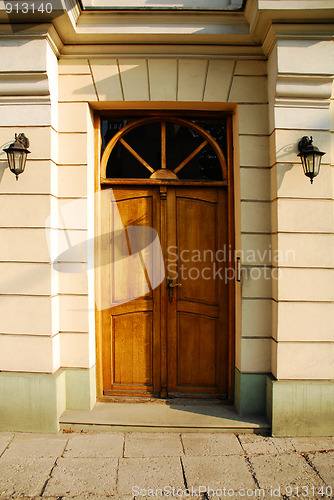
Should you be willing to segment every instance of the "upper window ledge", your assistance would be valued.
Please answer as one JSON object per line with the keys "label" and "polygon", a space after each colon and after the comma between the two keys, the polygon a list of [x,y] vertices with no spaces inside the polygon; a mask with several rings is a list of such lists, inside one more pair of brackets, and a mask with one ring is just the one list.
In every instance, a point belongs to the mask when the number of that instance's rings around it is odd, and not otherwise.
{"label": "upper window ledge", "polygon": [[154,10],[195,10],[210,11],[214,10],[223,11],[242,11],[246,0],[162,0],[90,0],[82,0],[83,8],[86,10]]}

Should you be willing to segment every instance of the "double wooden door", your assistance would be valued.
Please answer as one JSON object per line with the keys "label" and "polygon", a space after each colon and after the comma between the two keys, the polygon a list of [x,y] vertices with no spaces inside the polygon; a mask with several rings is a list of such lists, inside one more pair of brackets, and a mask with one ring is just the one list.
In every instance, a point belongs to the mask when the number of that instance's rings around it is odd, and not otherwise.
{"label": "double wooden door", "polygon": [[226,187],[202,187],[167,185],[149,186],[104,187],[102,210],[102,231],[104,235],[102,252],[104,264],[101,276],[101,292],[104,296],[104,307],[101,313],[102,329],[102,374],[103,396],[198,397],[227,397],[229,372],[228,305],[228,286],[226,282],[227,254],[227,210]]}

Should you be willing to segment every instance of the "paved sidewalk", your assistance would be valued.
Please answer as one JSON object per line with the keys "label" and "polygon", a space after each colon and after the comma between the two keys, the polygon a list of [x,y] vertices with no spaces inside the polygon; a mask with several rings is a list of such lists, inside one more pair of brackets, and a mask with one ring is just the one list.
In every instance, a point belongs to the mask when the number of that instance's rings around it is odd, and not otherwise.
{"label": "paved sidewalk", "polygon": [[52,435],[13,433],[0,433],[0,496],[2,500],[12,498],[66,500],[71,498],[100,500],[110,498],[116,500],[146,499],[153,496],[170,496],[174,494],[176,499],[188,497],[205,500],[217,498],[294,499],[334,498],[334,438],[272,438],[251,434],[209,433],[140,433],[136,432],[100,433],[66,433]]}

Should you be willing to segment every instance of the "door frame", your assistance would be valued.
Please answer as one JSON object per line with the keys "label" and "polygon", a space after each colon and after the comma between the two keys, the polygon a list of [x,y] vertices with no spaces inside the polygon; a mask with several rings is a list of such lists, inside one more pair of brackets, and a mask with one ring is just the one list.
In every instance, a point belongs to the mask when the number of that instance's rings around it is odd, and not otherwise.
{"label": "door frame", "polygon": [[[227,121],[227,138],[228,156],[226,160],[227,168],[227,181],[222,189],[227,189],[227,198],[228,212],[227,217],[229,258],[228,266],[235,269],[234,257],[235,253],[235,217],[234,194],[234,175],[233,116],[235,112],[235,106],[216,103],[201,105],[197,103],[188,103],[184,106],[180,103],[170,103],[168,107],[164,102],[164,109],[155,104],[153,110],[150,103],[121,103],[111,109],[100,109],[94,111],[94,155],[95,161],[94,190],[97,195],[101,190],[101,180],[100,157],[101,141],[100,130],[101,116],[127,117],[152,116],[177,116],[185,119],[198,118],[213,118],[218,119],[224,117]],[[235,279],[229,281],[228,302],[228,375],[228,397],[224,400],[224,404],[233,404],[234,396],[235,339]],[[102,334],[102,313],[95,308],[96,356],[97,400],[103,402],[117,400],[117,396],[113,397],[103,395],[103,357]],[[95,271],[94,276],[96,298],[99,294],[101,279],[101,273],[98,265],[99,245],[99,236],[101,232],[101,210],[98,196],[95,196],[94,232],[95,238],[94,250],[95,258]],[[138,179],[134,180],[124,179],[105,179],[102,185],[119,186],[161,185],[161,187],[165,185],[164,181],[152,179]],[[140,398],[145,401],[144,397]]]}

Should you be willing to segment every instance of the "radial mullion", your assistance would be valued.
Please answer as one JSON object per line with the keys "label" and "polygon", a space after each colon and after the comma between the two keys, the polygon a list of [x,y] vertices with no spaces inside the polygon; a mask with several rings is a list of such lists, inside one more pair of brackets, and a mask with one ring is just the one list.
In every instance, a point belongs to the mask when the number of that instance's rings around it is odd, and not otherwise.
{"label": "radial mullion", "polygon": [[161,167],[162,169],[166,169],[166,123],[167,122],[163,121],[161,123]]}
{"label": "radial mullion", "polygon": [[152,173],[156,171],[138,154],[123,138],[120,138],[119,141],[140,163]]}
{"label": "radial mullion", "polygon": [[200,152],[208,143],[208,140],[204,140],[187,158],[175,169],[174,168],[174,173],[176,174]]}

